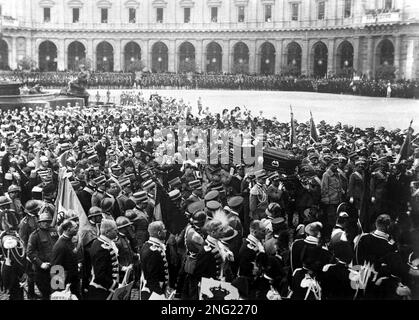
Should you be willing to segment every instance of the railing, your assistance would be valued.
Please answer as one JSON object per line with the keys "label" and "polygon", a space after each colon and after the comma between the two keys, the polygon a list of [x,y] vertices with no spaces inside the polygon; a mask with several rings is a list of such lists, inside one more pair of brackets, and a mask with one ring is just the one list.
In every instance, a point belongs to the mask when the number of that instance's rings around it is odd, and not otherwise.
{"label": "railing", "polygon": [[153,22],[145,23],[140,22],[136,23],[87,23],[83,22],[71,23],[39,22],[30,22],[15,20],[3,20],[2,27],[15,27],[39,30],[88,31],[101,31],[105,32],[120,31],[128,32],[177,31],[235,31],[244,30],[249,31],[295,29],[310,29],[336,27],[352,26],[358,24],[365,24],[389,22],[397,22],[401,21],[401,12],[388,12],[390,13],[369,14],[361,16],[354,16],[347,18],[341,18],[317,20],[306,20],[292,21],[288,20],[269,22],[258,22],[254,21],[250,22],[229,22],[187,23],[157,23]]}
{"label": "railing", "polygon": [[393,22],[397,22],[401,21],[401,13],[399,12],[388,12],[388,13],[368,14],[364,16],[363,15],[362,22],[364,24],[385,23]]}

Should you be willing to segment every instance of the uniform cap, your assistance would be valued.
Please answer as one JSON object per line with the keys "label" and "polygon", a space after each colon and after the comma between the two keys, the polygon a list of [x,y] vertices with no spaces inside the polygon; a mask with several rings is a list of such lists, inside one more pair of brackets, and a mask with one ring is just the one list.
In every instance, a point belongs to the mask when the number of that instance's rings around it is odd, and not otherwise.
{"label": "uniform cap", "polygon": [[181,179],[178,177],[177,177],[173,179],[168,182],[169,186],[173,187],[172,188],[182,184]]}
{"label": "uniform cap", "polygon": [[238,207],[242,204],[244,199],[242,198],[244,197],[239,196],[235,196],[231,198],[230,198],[227,203],[230,208],[234,208]]}
{"label": "uniform cap", "polygon": [[217,201],[212,200],[207,202],[206,207],[210,210],[215,211],[219,209],[220,207],[221,209],[221,204]]}
{"label": "uniform cap", "polygon": [[12,202],[8,197],[4,196],[0,196],[0,207],[6,206],[11,204]]}
{"label": "uniform cap", "polygon": [[93,179],[94,183],[98,186],[104,184],[106,182],[106,178],[102,175]]}
{"label": "uniform cap", "polygon": [[188,205],[187,210],[190,214],[193,214],[204,209],[205,207],[204,201],[196,201],[198,202],[194,202]]}
{"label": "uniform cap", "polygon": [[143,184],[143,189],[145,190],[149,190],[153,188],[154,186],[155,188],[155,183],[154,181],[150,179],[150,180],[145,181]]}
{"label": "uniform cap", "polygon": [[259,170],[258,170],[254,172],[254,174],[255,178],[260,179],[267,178],[267,175],[265,170],[263,169]]}
{"label": "uniform cap", "polygon": [[194,190],[201,188],[202,188],[201,181],[199,180],[194,180],[188,183],[188,184],[191,189]]}
{"label": "uniform cap", "polygon": [[15,192],[21,192],[21,188],[19,186],[15,185],[11,185],[10,187],[9,185],[8,192],[8,193]]}
{"label": "uniform cap", "polygon": [[218,198],[219,196],[219,192],[215,190],[212,190],[206,194],[204,198],[205,201],[210,201]]}
{"label": "uniform cap", "polygon": [[175,201],[181,198],[181,194],[180,190],[176,189],[168,193],[170,199],[173,201]]}
{"label": "uniform cap", "polygon": [[133,200],[137,203],[139,202],[143,202],[148,201],[148,195],[146,191],[140,191],[138,192],[133,194],[132,196]]}

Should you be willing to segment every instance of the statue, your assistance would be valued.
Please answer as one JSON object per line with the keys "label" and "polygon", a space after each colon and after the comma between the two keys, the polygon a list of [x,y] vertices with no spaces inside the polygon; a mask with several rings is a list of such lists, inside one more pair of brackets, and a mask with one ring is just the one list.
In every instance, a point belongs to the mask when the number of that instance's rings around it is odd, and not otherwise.
{"label": "statue", "polygon": [[61,92],[62,95],[73,96],[83,98],[85,101],[85,105],[88,106],[89,94],[86,89],[90,76],[89,72],[84,65],[80,65],[79,68],[80,68],[80,72],[78,74],[77,79],[69,81],[68,85],[67,87],[62,89]]}

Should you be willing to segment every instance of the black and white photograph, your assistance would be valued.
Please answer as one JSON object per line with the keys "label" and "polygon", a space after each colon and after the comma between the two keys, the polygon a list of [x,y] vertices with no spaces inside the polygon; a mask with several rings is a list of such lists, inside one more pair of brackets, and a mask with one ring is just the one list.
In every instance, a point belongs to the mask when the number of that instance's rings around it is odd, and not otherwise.
{"label": "black and white photograph", "polygon": [[139,310],[153,304],[162,318],[190,318],[211,314],[260,316],[263,312],[262,301],[275,310],[306,300],[349,301],[419,300],[419,0],[0,0],[0,300],[25,301],[104,301],[104,305],[127,300]]}

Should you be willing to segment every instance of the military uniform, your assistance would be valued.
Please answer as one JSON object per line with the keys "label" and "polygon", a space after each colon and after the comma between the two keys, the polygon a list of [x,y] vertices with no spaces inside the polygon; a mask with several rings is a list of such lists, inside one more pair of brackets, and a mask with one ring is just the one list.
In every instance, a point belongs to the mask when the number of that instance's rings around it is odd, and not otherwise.
{"label": "military uniform", "polygon": [[357,171],[356,171],[351,174],[351,175],[349,179],[348,192],[347,191],[348,198],[353,198],[353,204],[359,211],[361,207],[361,203],[364,192],[364,178],[363,174],[362,174]]}
{"label": "military uniform", "polygon": [[207,278],[220,279],[222,271],[222,267],[223,261],[217,244],[217,240],[209,236],[206,236],[205,243],[201,251],[198,254],[194,274],[199,280],[203,277]]}
{"label": "military uniform", "polygon": [[184,266],[183,266],[185,274],[186,274],[182,291],[182,300],[197,300],[199,297],[198,292],[199,278],[195,276],[195,270],[197,259],[197,255],[203,248],[205,241],[203,236],[200,230],[196,229],[193,225],[189,224],[188,225],[185,230],[185,236],[184,234],[186,251]]}
{"label": "military uniform", "polygon": [[118,250],[115,244],[104,236],[101,236],[93,241],[90,251],[90,255],[91,259],[93,272],[92,271],[93,277],[89,287],[88,300],[105,300],[118,285],[119,281],[119,273]]}
{"label": "military uniform", "polygon": [[312,236],[308,236],[304,239],[299,239],[294,241],[291,246],[290,252],[290,256],[291,272],[295,272],[299,268],[303,268],[303,256],[305,251],[311,249],[318,249],[318,255],[316,258],[318,262],[318,268],[322,268],[326,264],[330,263],[332,260],[332,256],[330,252],[325,248],[319,246],[319,240]]}
{"label": "military uniform", "polygon": [[258,183],[254,185],[250,191],[249,204],[250,216],[252,220],[256,220],[262,218],[268,205],[268,198],[267,189],[265,185],[262,185]]}
{"label": "military uniform", "polygon": [[323,269],[324,275],[322,278],[322,295],[324,299],[329,300],[353,300],[356,292],[351,286],[351,281],[349,277],[350,272],[346,264],[342,262],[337,262],[337,263],[325,265]]}
{"label": "military uniform", "polygon": [[51,263],[52,254],[52,250],[55,243],[58,239],[58,234],[55,228],[51,227],[47,229],[41,229],[39,228],[32,233],[29,238],[27,253],[27,256],[34,266],[35,270],[35,280],[36,284],[42,295],[43,299],[48,300],[51,293],[50,276],[50,272],[49,267],[47,270],[41,269],[41,264],[46,262],[47,263]]}
{"label": "military uniform", "polygon": [[387,207],[387,184],[388,178],[387,174],[381,171],[376,171],[371,174],[370,185],[370,194],[371,198],[376,198],[372,204],[373,210],[373,216],[370,217],[370,221],[374,221],[381,214],[386,213]]}
{"label": "military uniform", "polygon": [[155,293],[162,296],[165,292],[169,282],[169,277],[168,262],[166,256],[166,246],[158,239],[151,237],[144,245],[141,250],[141,267],[143,271],[144,281],[144,285],[142,289],[142,300],[148,300],[151,294]]}
{"label": "military uniform", "polygon": [[86,214],[87,214],[92,206],[92,197],[95,191],[88,187],[84,187],[83,190],[80,191],[78,195],[78,197],[83,208]]}
{"label": "military uniform", "polygon": [[133,223],[134,229],[137,248],[137,252],[140,252],[142,247],[146,241],[147,241],[149,236],[148,232],[149,218],[147,214],[139,208],[137,207],[132,210],[137,214],[138,219],[136,219]]}

